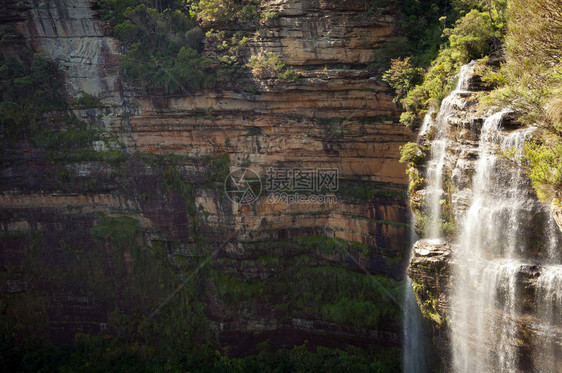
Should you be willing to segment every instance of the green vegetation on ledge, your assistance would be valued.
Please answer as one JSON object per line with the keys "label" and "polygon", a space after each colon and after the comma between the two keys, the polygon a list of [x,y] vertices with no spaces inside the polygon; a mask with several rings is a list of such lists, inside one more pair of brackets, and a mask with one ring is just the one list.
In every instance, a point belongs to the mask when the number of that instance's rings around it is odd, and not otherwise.
{"label": "green vegetation on ledge", "polygon": [[144,2],[131,0],[124,2],[113,0],[100,0],[99,5],[102,16],[113,23],[113,34],[128,48],[122,59],[122,69],[125,76],[131,81],[146,89],[162,87],[166,93],[174,93],[184,89],[193,90],[213,87],[217,79],[210,66],[213,61],[201,54],[202,48],[203,33],[195,21],[187,13],[186,5],[181,1],[168,2],[169,8],[158,10],[160,2],[149,2],[148,7]]}
{"label": "green vegetation on ledge", "polygon": [[532,142],[525,145],[522,160],[527,172],[540,199],[548,203],[554,198],[562,200],[562,9],[558,0],[538,0],[534,1],[512,0],[508,2],[507,12],[508,16],[507,34],[505,38],[506,52],[506,61],[499,70],[489,72],[488,76],[493,77],[498,87],[487,97],[483,98],[488,106],[511,107],[518,115],[522,124],[536,124],[541,130],[540,136]]}
{"label": "green vegetation on ledge", "polygon": [[500,37],[504,26],[504,14],[500,7],[504,4],[491,3],[486,12],[480,11],[481,5],[477,1],[472,4],[476,7],[465,14],[462,18],[458,19],[452,28],[445,28],[442,35],[447,38],[447,42],[431,65],[420,84],[420,70],[414,67],[409,58],[393,60],[390,70],[385,73],[383,77],[395,90],[397,95],[396,99],[405,109],[399,121],[408,126],[421,123],[423,116],[429,107],[437,108],[442,100],[453,88],[455,84],[454,76],[458,73],[460,67],[473,59],[482,58],[491,51],[490,45],[494,46],[495,41]]}
{"label": "green vegetation on ledge", "polygon": [[[24,135],[28,135],[40,129],[40,123],[45,113],[64,110],[67,106],[64,99],[63,80],[58,69],[55,64],[38,54],[20,57],[8,55],[2,51],[0,55],[0,124],[6,137],[12,141]],[[7,35],[0,34],[0,38],[4,39]],[[0,32],[8,33],[3,28]]]}

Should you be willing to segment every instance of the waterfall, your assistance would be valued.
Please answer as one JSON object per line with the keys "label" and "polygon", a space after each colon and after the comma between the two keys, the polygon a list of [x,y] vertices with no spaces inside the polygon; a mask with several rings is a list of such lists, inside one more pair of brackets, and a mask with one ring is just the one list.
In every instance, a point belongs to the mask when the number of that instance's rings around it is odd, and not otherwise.
{"label": "waterfall", "polygon": [[562,371],[562,365],[560,361],[552,358],[554,356],[561,356],[562,352],[562,345],[561,347],[562,336],[562,265],[552,265],[545,268],[537,281],[537,288],[535,296],[535,303],[538,309],[537,314],[537,318],[542,321],[541,325],[543,326],[539,332],[543,334],[545,342],[540,346],[538,346],[534,366],[535,371],[540,372],[558,372]]}
{"label": "waterfall", "polygon": [[462,67],[458,77],[458,81],[456,86],[452,93],[444,99],[439,110],[435,123],[431,123],[431,112],[425,116],[423,126],[423,135],[433,127],[436,132],[436,139],[432,141],[431,152],[431,159],[428,165],[428,174],[429,184],[427,189],[429,202],[428,201],[429,210],[428,214],[430,218],[428,234],[429,238],[438,238],[440,233],[441,221],[441,201],[443,193],[442,186],[442,174],[449,141],[447,134],[447,124],[451,116],[460,108],[464,107],[464,102],[461,98],[467,93],[469,78],[472,75],[475,61]]}
{"label": "waterfall", "polygon": [[[451,367],[454,372],[520,372],[532,370],[539,372],[562,372],[562,319],[562,266],[560,262],[560,234],[547,208],[538,202],[522,167],[500,155],[503,150],[512,150],[516,157],[522,154],[524,142],[536,131],[532,127],[511,131],[502,129],[502,124],[510,108],[486,116],[477,138],[461,139],[458,122],[464,120],[467,99],[472,94],[467,91],[475,62],[462,67],[456,89],[444,99],[434,124],[436,136],[431,142],[431,155],[427,171],[426,207],[428,218],[426,233],[429,238],[439,238],[441,229],[444,175],[451,174],[452,194],[451,202],[457,228],[455,238],[449,238],[453,255],[451,275],[450,310]],[[459,181],[468,164],[472,175],[464,182]],[[473,135],[478,135],[478,131],[471,130]]]}
{"label": "waterfall", "polygon": [[403,325],[404,357],[403,361],[405,373],[424,373],[428,371],[428,367],[427,360],[428,356],[427,347],[431,342],[426,340],[423,328],[423,319],[415,298],[412,282],[408,276],[406,276],[405,284]]}
{"label": "waterfall", "polygon": [[[406,274],[405,278],[404,293],[403,322],[403,342],[404,348],[403,365],[405,373],[424,373],[429,371],[428,359],[429,355],[428,347],[431,342],[427,337],[428,334],[425,330],[421,313],[415,297],[412,281]],[[410,235],[410,248],[417,240],[414,228],[411,224]],[[410,219],[411,222],[416,221],[412,213]]]}

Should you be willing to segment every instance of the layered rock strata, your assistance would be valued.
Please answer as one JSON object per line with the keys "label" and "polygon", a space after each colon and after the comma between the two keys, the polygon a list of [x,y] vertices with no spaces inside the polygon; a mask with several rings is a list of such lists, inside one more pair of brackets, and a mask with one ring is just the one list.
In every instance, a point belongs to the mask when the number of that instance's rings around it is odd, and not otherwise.
{"label": "layered rock strata", "polygon": [[[377,308],[393,301],[376,295],[377,289],[356,265],[356,260],[374,274],[398,280],[404,268],[409,235],[404,166],[398,163],[400,146],[411,138],[409,130],[397,124],[398,111],[389,90],[365,66],[376,58],[376,47],[393,38],[394,15],[366,16],[358,1],[338,5],[310,0],[263,3],[277,9],[278,18],[262,25],[255,50],[276,52],[285,63],[299,66],[302,77],[291,83],[274,79],[260,80],[250,76],[222,90],[194,92],[177,96],[151,95],[122,84],[118,72],[119,44],[110,37],[87,1],[67,0],[45,3],[37,1],[9,2],[1,19],[15,23],[31,49],[47,51],[67,75],[67,90],[72,99],[84,94],[98,96],[103,108],[74,110],[80,120],[107,130],[106,141],[98,143],[93,154],[77,149],[43,150],[22,141],[7,150],[1,172],[0,221],[2,228],[2,299],[16,299],[7,311],[14,325],[28,325],[21,329],[61,341],[70,341],[78,334],[120,333],[119,315],[143,314],[152,320],[160,302],[183,280],[188,286],[159,312],[166,316],[180,310],[197,322],[190,339],[201,342],[216,338],[223,350],[236,356],[255,352],[257,343],[267,342],[272,349],[310,342],[310,347],[355,345],[400,346],[399,325],[391,313],[378,321],[343,322],[327,315],[341,293],[359,299],[362,286]],[[338,202],[327,204],[301,204],[269,203],[265,189],[267,170],[272,169],[338,169],[339,187],[334,193]],[[256,202],[246,206],[232,202],[223,191],[227,174],[238,167],[249,167],[261,176],[264,190]],[[63,132],[76,127],[62,119],[54,125]],[[27,321],[20,309],[27,308],[34,319]],[[354,65],[337,69],[336,63]],[[198,267],[207,257],[209,265]],[[179,302],[186,297],[196,303]],[[322,303],[314,294],[324,294]]]}

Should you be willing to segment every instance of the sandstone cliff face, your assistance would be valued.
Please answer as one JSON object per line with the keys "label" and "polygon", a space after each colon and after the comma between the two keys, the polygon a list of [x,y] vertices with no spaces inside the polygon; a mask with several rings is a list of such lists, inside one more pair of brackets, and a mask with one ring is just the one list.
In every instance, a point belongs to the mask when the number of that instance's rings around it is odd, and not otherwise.
{"label": "sandstone cliff face", "polygon": [[67,91],[70,97],[77,98],[82,94],[90,94],[101,98],[109,105],[120,105],[119,59],[120,47],[115,39],[105,36],[103,25],[97,21],[92,10],[93,2],[76,0],[62,0],[44,2],[40,0],[29,0],[31,1],[15,2],[20,15],[24,15],[25,21],[18,24],[18,29],[31,44],[34,50],[44,53],[58,62],[67,77],[66,81]]}
{"label": "sandstone cliff face", "polygon": [[[400,146],[411,138],[409,130],[395,123],[398,114],[390,90],[365,69],[381,43],[393,38],[394,15],[365,16],[361,2],[275,1],[262,3],[277,10],[279,17],[261,26],[254,50],[276,52],[286,64],[302,67],[302,77],[291,83],[249,77],[232,85],[258,87],[250,93],[240,89],[195,92],[179,96],[150,95],[121,84],[118,72],[119,43],[107,36],[89,1],[67,0],[44,3],[29,0],[20,10],[10,1],[2,19],[16,23],[31,48],[48,51],[66,73],[69,96],[74,98],[85,93],[99,96],[103,108],[74,111],[80,120],[100,126],[120,141],[98,147],[119,149],[87,157],[73,149],[68,156],[51,154],[22,142],[8,151],[1,172],[0,222],[2,226],[2,290],[4,299],[20,297],[8,314],[19,326],[30,320],[20,319],[22,306],[33,310],[34,322],[23,328],[63,341],[71,340],[77,333],[119,333],[116,311],[149,315],[181,281],[191,282],[185,296],[197,301],[193,307],[172,299],[167,315],[177,309],[199,317],[190,339],[207,342],[215,335],[223,349],[237,356],[254,352],[256,343],[267,341],[273,349],[309,341],[311,346],[371,345],[399,346],[399,327],[394,316],[383,317],[380,322],[352,324],[334,321],[321,312],[322,304],[314,294],[326,294],[324,303],[335,304],[341,295],[363,297],[364,276],[346,252],[326,239],[306,240],[301,236],[334,237],[359,243],[347,249],[370,272],[399,280],[408,243],[408,209],[404,188],[407,181],[403,165],[398,163]],[[288,205],[281,202],[269,203],[265,191],[253,205],[238,205],[224,196],[224,180],[229,171],[242,166],[256,170],[264,183],[268,168],[337,168],[340,182],[336,203]],[[355,65],[344,69],[324,65],[339,63]],[[130,235],[119,235],[119,227],[129,227]],[[70,125],[60,118],[55,127],[64,128]],[[154,272],[159,265],[168,269],[160,274]],[[212,258],[206,266],[198,267],[205,258]],[[389,303],[390,299],[378,298],[379,305]]]}
{"label": "sandstone cliff face", "polygon": [[366,3],[359,1],[348,1],[338,2],[315,0],[270,0],[261,2],[262,6],[278,14],[276,18],[265,22],[265,27],[259,28],[257,49],[272,52],[280,56],[285,63],[299,66],[333,64],[339,63],[348,64],[367,64],[373,61],[377,53],[377,48],[394,37],[397,25],[396,20],[396,14],[388,13],[381,11],[377,14],[365,12]]}

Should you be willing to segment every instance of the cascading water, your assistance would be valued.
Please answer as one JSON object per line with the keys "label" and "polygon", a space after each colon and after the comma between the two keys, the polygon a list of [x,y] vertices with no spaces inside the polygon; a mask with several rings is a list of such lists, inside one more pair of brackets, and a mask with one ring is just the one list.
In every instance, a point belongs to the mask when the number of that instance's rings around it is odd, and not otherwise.
{"label": "cascading water", "polygon": [[403,364],[405,373],[423,373],[428,371],[426,346],[429,344],[424,342],[423,321],[422,316],[416,301],[411,280],[406,276],[405,284],[403,326],[404,354]]}
{"label": "cascading water", "polygon": [[441,224],[441,199],[443,191],[442,188],[442,174],[445,161],[445,156],[449,141],[447,134],[447,123],[452,114],[462,106],[464,102],[460,98],[467,93],[469,78],[473,71],[475,62],[471,62],[461,68],[459,75],[458,82],[453,92],[443,100],[435,122],[431,124],[431,115],[429,112],[424,121],[424,133],[433,127],[436,132],[436,139],[432,141],[431,152],[431,159],[428,165],[428,177],[429,181],[428,192],[428,201],[430,222],[429,223],[429,238],[438,238]]}
{"label": "cascading water", "polygon": [[[405,373],[424,373],[429,371],[428,356],[429,356],[428,349],[430,342],[427,337],[427,333],[425,330],[421,313],[416,301],[412,283],[409,277],[406,276],[404,288],[403,326],[403,340],[404,348],[403,369]],[[416,242],[417,238],[413,225],[410,231],[410,246]],[[413,213],[409,221],[415,221]]]}
{"label": "cascading water", "polygon": [[[463,110],[474,63],[462,67],[457,88],[444,100],[434,124],[436,136],[431,143],[432,151],[427,173],[429,179],[426,194],[426,201],[429,225],[425,230],[430,238],[440,238],[442,218],[443,185],[446,174],[453,175],[449,180],[453,194],[450,201],[457,225],[456,238],[451,240],[453,256],[451,274],[450,307],[451,369],[456,372],[520,372],[532,370],[539,372],[562,372],[562,319],[562,266],[560,262],[560,235],[547,208],[538,202],[523,169],[499,155],[502,151],[512,150],[516,157],[522,153],[523,145],[536,129],[530,128],[512,131],[502,130],[502,122],[510,110],[506,109],[489,116],[484,120],[476,141],[468,140],[459,145],[459,130],[452,128],[453,117],[458,118]],[[471,177],[461,183],[455,175],[463,174],[467,164],[471,165]],[[458,154],[472,154],[463,158]]]}

